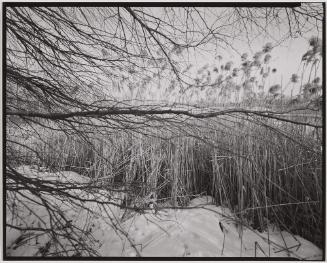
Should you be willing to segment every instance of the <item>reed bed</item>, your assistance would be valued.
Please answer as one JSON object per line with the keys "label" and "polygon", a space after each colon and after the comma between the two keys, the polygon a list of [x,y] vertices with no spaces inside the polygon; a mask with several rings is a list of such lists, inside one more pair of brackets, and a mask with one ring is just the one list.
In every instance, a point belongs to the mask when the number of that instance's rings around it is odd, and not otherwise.
{"label": "reed bed", "polygon": [[[323,226],[323,198],[322,171],[321,132],[314,138],[300,126],[264,120],[252,120],[229,117],[221,120],[219,124],[209,120],[201,122],[201,130],[197,125],[199,121],[190,122],[186,129],[175,132],[173,137],[168,136],[168,130],[158,129],[154,132],[161,137],[149,136],[140,133],[120,132],[106,136],[99,135],[85,138],[65,134],[61,132],[39,131],[43,135],[24,140],[26,148],[21,148],[19,140],[6,149],[21,154],[20,164],[35,164],[57,170],[72,170],[96,180],[123,187],[131,193],[131,199],[146,195],[152,191],[156,191],[159,204],[169,201],[172,206],[185,206],[194,195],[204,194],[213,196],[216,204],[230,208],[238,217],[260,231],[266,230],[268,224],[273,224],[292,233],[303,237],[322,247],[323,238],[321,230]],[[42,158],[38,158],[28,149],[34,149]]]}

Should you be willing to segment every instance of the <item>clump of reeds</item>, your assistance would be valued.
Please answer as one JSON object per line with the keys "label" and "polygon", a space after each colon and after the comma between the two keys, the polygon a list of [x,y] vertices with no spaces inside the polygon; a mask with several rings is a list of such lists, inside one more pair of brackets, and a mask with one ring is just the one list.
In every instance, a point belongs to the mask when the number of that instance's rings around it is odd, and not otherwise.
{"label": "clump of reeds", "polygon": [[[44,137],[48,139],[29,145],[42,155],[42,165],[55,169],[74,170],[97,180],[104,180],[108,183],[124,186],[131,199],[146,195],[152,192],[156,192],[159,204],[169,200],[173,206],[185,206],[194,195],[201,194],[213,195],[216,204],[228,207],[243,220],[247,220],[255,229],[264,230],[268,224],[273,223],[294,234],[298,234],[320,246],[322,242],[321,228],[323,223],[322,204],[322,189],[321,152],[316,150],[320,142],[314,139],[300,126],[262,119],[250,122],[244,119],[234,119],[230,117],[216,125],[211,125],[210,120],[203,125],[200,132],[191,125],[187,133],[182,131],[173,138],[163,138],[129,133],[117,133],[108,138],[99,136],[86,140],[76,136],[67,136],[60,133]],[[234,121],[233,128],[222,128],[228,123]],[[155,131],[164,137],[165,131]],[[15,152],[23,149],[15,147]]]}

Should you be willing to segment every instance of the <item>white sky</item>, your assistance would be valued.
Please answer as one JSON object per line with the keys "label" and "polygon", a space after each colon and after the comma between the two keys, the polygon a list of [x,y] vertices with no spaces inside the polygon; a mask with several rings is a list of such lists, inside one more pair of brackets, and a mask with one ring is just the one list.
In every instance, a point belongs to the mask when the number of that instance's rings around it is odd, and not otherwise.
{"label": "white sky", "polygon": [[[299,70],[301,70],[300,66],[302,55],[309,49],[308,40],[311,36],[322,36],[315,30],[311,30],[303,36],[296,39],[289,39],[280,43],[288,32],[288,24],[286,23],[276,26],[267,27],[268,34],[259,36],[255,33],[249,31],[249,37],[251,41],[250,45],[248,44],[244,29],[240,27],[232,28],[227,24],[230,22],[235,22],[235,17],[231,18],[228,14],[233,9],[219,8],[199,8],[200,12],[204,10],[203,15],[208,25],[214,24],[219,29],[218,31],[234,48],[226,47],[224,50],[221,46],[207,45],[201,46],[195,53],[191,52],[192,54],[188,61],[194,65],[192,71],[196,71],[205,64],[214,65],[218,62],[215,59],[216,55],[220,55],[224,58],[222,62],[226,62],[230,60],[234,62],[233,68],[240,66],[240,55],[243,53],[249,53],[249,58],[251,58],[255,52],[260,51],[266,42],[271,42],[276,47],[271,51],[272,59],[269,67],[277,69],[277,73],[270,75],[267,79],[266,88],[275,84],[281,84],[281,79],[283,79],[282,86],[285,86],[294,72],[300,74]],[[178,15],[173,22],[176,25],[180,24],[181,28],[185,30],[185,17],[182,17],[184,12],[179,12],[179,8],[174,8]],[[164,92],[154,88],[153,83],[150,90],[153,94],[149,96],[149,99],[156,97],[161,100]],[[150,11],[156,16],[166,16],[161,8],[147,8],[146,12]],[[201,24],[201,19],[195,15],[193,16],[198,18],[196,22]],[[208,48],[208,52],[200,51],[204,48]],[[173,40],[182,43],[183,41],[179,41],[177,38]],[[127,96],[124,90],[122,96]],[[139,92],[134,89],[133,94]],[[192,77],[194,78],[197,76],[193,74]],[[125,90],[129,91],[126,85]],[[250,27],[250,23],[245,25]],[[220,41],[218,45],[223,45]],[[131,79],[130,74],[127,78]],[[129,17],[125,11],[125,15]],[[174,34],[172,31],[168,33]],[[230,39],[235,37],[235,40]]]}

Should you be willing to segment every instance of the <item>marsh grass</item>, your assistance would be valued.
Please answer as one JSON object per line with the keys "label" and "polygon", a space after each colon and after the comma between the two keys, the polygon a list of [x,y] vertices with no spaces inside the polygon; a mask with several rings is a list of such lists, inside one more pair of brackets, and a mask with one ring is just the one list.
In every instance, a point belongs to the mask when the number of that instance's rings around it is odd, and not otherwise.
{"label": "marsh grass", "polygon": [[[322,155],[319,138],[314,138],[300,126],[259,119],[257,123],[238,119],[233,125],[233,129],[220,126],[214,127],[207,125],[199,134],[198,129],[189,126],[188,134],[182,133],[174,137],[164,136],[167,131],[156,131],[163,138],[122,132],[107,137],[99,136],[86,140],[77,136],[68,136],[60,132],[41,131],[43,140],[29,138],[27,146],[43,157],[36,164],[56,170],[72,170],[98,181],[104,181],[118,187],[123,186],[127,193],[126,204],[132,204],[137,197],[145,196],[152,191],[156,191],[159,204],[169,202],[174,206],[185,206],[194,195],[202,194],[211,195],[217,204],[230,208],[241,220],[246,220],[252,227],[261,231],[266,230],[268,224],[275,224],[284,229],[307,239],[321,247],[323,238],[321,231],[323,224],[322,201]],[[28,155],[29,149],[16,144],[9,148],[25,157],[23,163],[35,163],[36,157]],[[231,118],[220,123],[227,123]]]}

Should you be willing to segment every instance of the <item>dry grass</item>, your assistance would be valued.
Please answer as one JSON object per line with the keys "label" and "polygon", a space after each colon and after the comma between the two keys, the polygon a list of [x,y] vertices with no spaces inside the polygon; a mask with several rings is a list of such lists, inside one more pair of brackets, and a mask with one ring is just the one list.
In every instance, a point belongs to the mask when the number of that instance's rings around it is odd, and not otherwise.
{"label": "dry grass", "polygon": [[[153,190],[158,194],[158,201],[166,202],[168,198],[174,206],[185,206],[193,195],[202,194],[212,195],[218,205],[223,205],[233,210],[239,218],[248,222],[256,229],[265,230],[268,223],[275,223],[281,228],[304,237],[321,247],[323,238],[321,231],[323,224],[322,201],[322,156],[319,138],[314,138],[300,126],[290,125],[264,120],[251,121],[243,119],[235,119],[230,117],[215,124],[209,121],[202,122],[200,132],[195,122],[177,136],[173,137],[165,136],[170,132],[158,129],[155,134],[160,134],[162,138],[122,132],[106,137],[99,135],[87,140],[74,136],[66,136],[62,132],[48,133],[44,130],[39,138],[48,138],[43,141],[36,139],[25,140],[30,148],[34,149],[43,157],[41,162],[27,154],[28,149],[23,150],[18,144],[8,147],[26,157],[22,163],[32,163],[58,170],[72,170],[96,179],[123,186],[129,191],[131,197],[144,196]],[[235,121],[228,126],[222,127],[231,121]]]}

